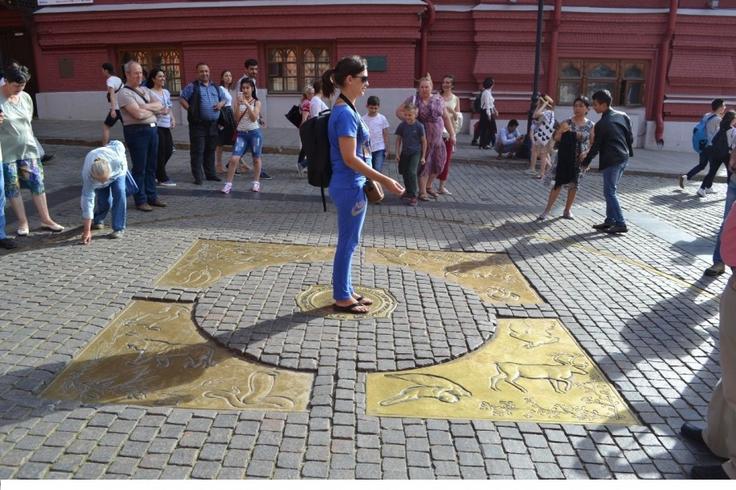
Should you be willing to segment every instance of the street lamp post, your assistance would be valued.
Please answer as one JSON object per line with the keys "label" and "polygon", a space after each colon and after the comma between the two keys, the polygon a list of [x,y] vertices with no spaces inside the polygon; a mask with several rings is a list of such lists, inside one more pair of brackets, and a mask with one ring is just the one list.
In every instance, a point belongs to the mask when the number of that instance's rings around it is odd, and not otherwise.
{"label": "street lamp post", "polygon": [[531,127],[532,117],[535,110],[537,101],[539,94],[539,75],[541,64],[541,51],[542,29],[542,25],[544,4],[544,0],[538,0],[535,49],[535,60],[533,82],[532,92],[527,121],[527,130],[523,146],[522,158],[530,158],[531,142]]}

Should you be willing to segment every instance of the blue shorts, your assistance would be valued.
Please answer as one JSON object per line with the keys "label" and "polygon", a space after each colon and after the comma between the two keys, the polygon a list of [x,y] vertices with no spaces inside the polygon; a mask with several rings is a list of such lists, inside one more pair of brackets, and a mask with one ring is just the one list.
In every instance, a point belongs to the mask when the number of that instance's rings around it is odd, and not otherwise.
{"label": "blue shorts", "polygon": [[263,140],[260,128],[245,132],[237,131],[237,138],[233,149],[232,156],[242,157],[250,148],[253,158],[257,158],[261,157]]}

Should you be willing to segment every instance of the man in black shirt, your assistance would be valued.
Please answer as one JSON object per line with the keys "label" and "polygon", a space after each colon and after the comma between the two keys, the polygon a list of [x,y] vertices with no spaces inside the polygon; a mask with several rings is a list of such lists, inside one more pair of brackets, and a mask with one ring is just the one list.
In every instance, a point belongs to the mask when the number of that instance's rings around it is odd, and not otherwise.
{"label": "man in black shirt", "polygon": [[617,187],[629,160],[633,155],[633,137],[630,120],[627,114],[611,109],[612,96],[608,90],[599,90],[592,95],[594,111],[602,115],[600,120],[596,123],[594,131],[594,142],[588,153],[581,156],[581,165],[587,168],[594,157],[600,153],[599,168],[603,174],[604,184],[604,194],[606,202],[606,217],[604,222],[593,226],[595,229],[614,234],[627,232],[628,230],[617,196]]}

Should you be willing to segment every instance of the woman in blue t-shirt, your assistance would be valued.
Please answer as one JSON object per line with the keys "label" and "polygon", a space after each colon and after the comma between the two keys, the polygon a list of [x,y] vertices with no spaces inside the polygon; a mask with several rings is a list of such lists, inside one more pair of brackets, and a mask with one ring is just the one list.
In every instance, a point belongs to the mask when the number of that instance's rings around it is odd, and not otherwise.
{"label": "woman in blue t-shirt", "polygon": [[393,179],[378,172],[371,167],[369,132],[355,108],[355,100],[364,94],[368,86],[367,63],[358,56],[345,57],[322,76],[322,91],[326,98],[330,98],[338,87],[341,93],[332,110],[328,126],[332,175],[329,186],[329,194],[337,209],[338,227],[338,241],[333,266],[333,287],[334,307],[336,311],[357,314],[366,314],[372,301],[356,294],[351,284],[351,270],[352,256],[359,242],[368,203],[363,188],[367,177],[382,184],[387,191],[401,196],[405,189]]}

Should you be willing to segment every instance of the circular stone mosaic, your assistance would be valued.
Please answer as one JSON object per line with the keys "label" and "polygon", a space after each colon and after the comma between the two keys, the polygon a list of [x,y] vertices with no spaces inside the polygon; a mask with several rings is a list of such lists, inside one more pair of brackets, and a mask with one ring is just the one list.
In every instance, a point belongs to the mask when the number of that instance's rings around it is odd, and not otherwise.
{"label": "circular stone mosaic", "polygon": [[219,343],[268,364],[286,368],[312,370],[324,367],[370,371],[388,371],[433,365],[457,358],[479,347],[494,334],[496,323],[495,317],[474,292],[426,274],[398,267],[370,264],[354,269],[356,290],[362,292],[376,291],[395,302],[394,312],[386,311],[384,318],[353,315],[331,318],[332,310],[321,316],[314,308],[306,314],[297,304],[297,298],[308,298],[306,304],[325,305],[324,293],[331,303],[329,287],[324,291],[326,285],[331,283],[332,266],[328,263],[289,263],[250,271],[223,278],[202,293],[195,306],[194,319],[201,329]]}
{"label": "circular stone mosaic", "polygon": [[[333,307],[334,302],[332,287],[329,285],[314,285],[298,295],[296,299],[296,303],[302,312],[308,315],[334,319],[346,320],[355,319],[355,314],[336,312]],[[359,286],[354,289],[357,294],[373,301],[369,307],[369,311],[360,317],[373,318],[389,318],[392,312],[395,310],[397,303],[396,299],[389,293],[380,289],[363,287]]]}

